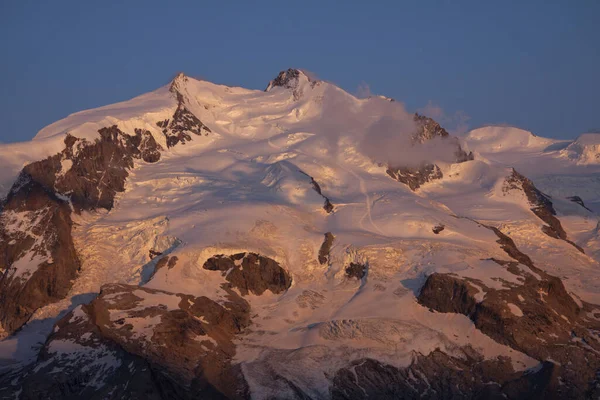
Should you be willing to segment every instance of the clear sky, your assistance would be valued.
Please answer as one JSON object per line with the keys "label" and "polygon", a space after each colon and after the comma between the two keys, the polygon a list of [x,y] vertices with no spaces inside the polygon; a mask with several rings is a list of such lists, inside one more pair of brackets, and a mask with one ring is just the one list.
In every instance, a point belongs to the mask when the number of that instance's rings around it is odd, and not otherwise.
{"label": "clear sky", "polygon": [[122,101],[164,85],[178,71],[218,83],[261,89],[281,70],[289,67],[304,68],[354,94],[368,91],[402,100],[409,110],[417,110],[430,103],[444,109],[446,124],[456,124],[460,112],[471,117],[467,124],[472,128],[489,123],[504,123],[528,129],[539,135],[567,139],[592,129],[600,129],[600,0],[458,1],[188,1],[48,1],[0,0],[0,142],[29,140],[41,128],[73,112]]}

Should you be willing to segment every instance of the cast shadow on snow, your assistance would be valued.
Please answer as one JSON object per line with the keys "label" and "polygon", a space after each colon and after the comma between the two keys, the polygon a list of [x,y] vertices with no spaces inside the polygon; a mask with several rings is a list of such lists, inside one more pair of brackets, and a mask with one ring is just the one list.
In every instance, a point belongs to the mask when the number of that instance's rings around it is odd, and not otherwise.
{"label": "cast shadow on snow", "polygon": [[426,276],[423,274],[415,278],[400,280],[401,284],[407,289],[413,292],[414,296],[417,298],[426,280]]}
{"label": "cast shadow on snow", "polygon": [[181,245],[181,240],[176,240],[169,248],[162,252],[162,254],[153,258],[153,259],[144,265],[143,265],[141,269],[139,287],[149,282],[153,276],[156,270],[156,266],[159,261],[163,258],[168,255]]}
{"label": "cast shadow on snow", "polygon": [[554,143],[546,147],[543,151],[543,153],[558,151],[562,150],[569,146],[572,142],[568,141],[569,142],[562,142]]}
{"label": "cast shadow on snow", "polygon": [[[75,308],[80,305],[89,303],[95,299],[98,293],[86,293],[76,295],[71,298],[71,302],[69,306],[60,312],[58,316],[31,321],[24,325],[11,335],[2,341],[7,341],[16,340],[16,348],[14,353],[18,359],[30,353],[35,352],[34,357],[30,360],[33,362],[44,345],[47,338],[51,333],[56,322],[62,318]],[[0,358],[0,375],[2,375],[2,371],[4,367],[9,367],[17,362],[4,358]]]}

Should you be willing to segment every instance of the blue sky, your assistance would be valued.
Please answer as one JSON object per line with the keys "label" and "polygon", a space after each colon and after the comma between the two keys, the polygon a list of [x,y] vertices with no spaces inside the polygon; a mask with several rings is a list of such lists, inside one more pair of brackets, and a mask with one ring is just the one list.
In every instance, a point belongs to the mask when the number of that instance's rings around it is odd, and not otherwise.
{"label": "blue sky", "polygon": [[290,67],[304,68],[354,94],[366,86],[374,94],[383,94],[404,102],[409,110],[421,109],[431,102],[445,112],[444,122],[450,126],[464,120],[456,115],[468,115],[470,128],[489,123],[504,123],[519,126],[542,136],[571,138],[591,129],[600,129],[600,0],[554,1],[314,1],[276,2],[130,1],[114,2],[1,0],[0,5],[0,116],[0,142],[29,140],[40,128],[74,112],[124,100],[165,85],[177,71],[219,83],[262,89],[282,69]]}

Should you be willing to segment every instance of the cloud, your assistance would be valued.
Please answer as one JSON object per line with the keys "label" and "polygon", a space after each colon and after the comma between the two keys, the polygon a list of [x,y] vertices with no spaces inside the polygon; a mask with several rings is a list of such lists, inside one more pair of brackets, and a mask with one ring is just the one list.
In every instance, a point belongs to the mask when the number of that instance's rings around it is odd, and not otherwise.
{"label": "cloud", "polygon": [[[376,162],[392,166],[418,167],[426,163],[447,162],[454,162],[456,156],[457,142],[455,138],[436,138],[422,143],[416,143],[413,139],[419,128],[415,121],[415,114],[408,111],[403,103],[372,95],[367,84],[363,82],[357,91],[363,96],[371,96],[368,101],[357,104],[355,98],[344,94],[333,88],[328,88],[325,94],[319,121],[312,126],[321,142],[329,157],[337,158],[343,145],[348,142],[340,140],[347,137],[356,147],[358,151]],[[430,104],[426,112],[437,121],[439,117],[447,119],[441,107]],[[462,123],[466,119],[457,113],[454,120]]]}
{"label": "cloud", "polygon": [[372,91],[371,93],[370,87],[367,83],[363,81],[358,86],[356,92],[356,97],[361,99],[365,99],[371,97],[372,95]]}
{"label": "cloud", "polygon": [[468,122],[471,118],[463,111],[457,111],[453,114],[449,115],[438,105],[437,105],[430,100],[426,106],[417,109],[418,113],[434,119],[452,135],[458,136],[467,132],[469,128]]}

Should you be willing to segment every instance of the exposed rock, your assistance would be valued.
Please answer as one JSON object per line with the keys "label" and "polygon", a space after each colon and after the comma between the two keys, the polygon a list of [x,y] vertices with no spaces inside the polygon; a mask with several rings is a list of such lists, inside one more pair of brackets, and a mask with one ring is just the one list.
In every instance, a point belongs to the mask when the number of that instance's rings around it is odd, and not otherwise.
{"label": "exposed rock", "polygon": [[[455,162],[459,163],[475,159],[472,152],[468,153],[465,152],[456,138],[451,137],[445,129],[432,119],[415,113],[414,118],[417,128],[417,130],[412,138],[413,145],[418,145],[430,140],[437,138],[443,138],[447,143],[447,145],[455,148]],[[424,162],[419,166],[388,165],[386,172],[389,176],[396,180],[407,185],[410,189],[414,191],[424,184],[431,181],[443,178],[443,174],[438,166],[430,162]]]}
{"label": "exposed rock", "polygon": [[265,92],[269,91],[272,87],[281,87],[294,89],[297,85],[297,81],[301,74],[300,70],[290,68],[287,70],[281,71],[276,78],[269,82],[268,86],[265,90]]}
{"label": "exposed rock", "polygon": [[150,259],[154,259],[155,257],[160,256],[164,253],[150,249],[149,252],[149,257]]}
{"label": "exposed rock", "polygon": [[443,178],[443,174],[438,166],[433,164],[426,164],[419,168],[405,167],[390,167],[385,171],[389,176],[398,181],[407,185],[413,192],[425,183],[430,182],[434,180]]}
{"label": "exposed rock", "polygon": [[310,182],[313,188],[324,200],[324,204],[323,208],[328,214],[334,211],[334,205],[331,203],[329,198],[323,194],[320,185],[316,182],[312,176],[310,176],[302,171],[299,171],[310,178],[311,182]]}
{"label": "exposed rock", "polygon": [[68,203],[60,199],[30,177],[27,173],[23,172],[8,195],[0,216],[0,264],[6,267],[0,279],[0,325],[6,333],[12,333],[26,322],[37,308],[61,299],[66,296],[80,267],[80,263],[71,235],[71,211]]}
{"label": "exposed rock", "polygon": [[513,168],[511,173],[505,180],[503,188],[504,193],[513,190],[522,190],[525,194],[531,207],[531,211],[548,225],[542,226],[542,231],[549,236],[558,239],[564,240],[576,248],[584,254],[584,249],[568,239],[567,234],[563,228],[560,221],[556,216],[556,212],[549,197],[537,189],[531,180],[520,174]]}
{"label": "exposed rock", "polygon": [[[600,324],[596,321],[589,319],[567,292],[559,278],[552,276],[537,268],[528,256],[520,251],[511,239],[496,228],[488,227],[494,231],[499,238],[498,242],[506,253],[517,262],[513,262],[491,259],[518,277],[522,284],[505,283],[502,289],[490,289],[480,282],[470,285],[471,279],[446,274],[434,273],[428,277],[418,297],[419,303],[436,311],[461,313],[469,317],[480,330],[498,342],[509,346],[539,360],[553,360],[557,365],[563,384],[562,391],[572,398],[582,398],[600,366],[600,359],[596,356],[600,349],[600,343],[591,336],[590,329],[596,329]],[[520,268],[518,264],[525,265],[527,269]],[[478,292],[482,289],[486,292],[482,295]]]}
{"label": "exposed rock", "polygon": [[212,132],[199,118],[187,109],[182,91],[182,87],[188,79],[185,75],[180,73],[171,83],[170,90],[176,97],[178,104],[177,108],[172,118],[156,122],[156,125],[161,128],[167,143],[167,147],[173,147],[179,143],[184,144],[192,139],[190,135],[192,133],[199,136],[205,136]]}
{"label": "exposed rock", "polygon": [[292,280],[288,273],[273,259],[253,253],[240,253],[229,256],[219,255],[210,258],[204,263],[203,268],[208,270],[217,271],[221,271],[226,280],[230,283],[232,287],[239,289],[242,295],[246,295],[250,292],[257,295],[262,295],[267,289],[276,294],[281,293],[287,290],[291,285]]}
{"label": "exposed rock", "polygon": [[304,79],[311,84],[312,87],[319,84],[319,81],[313,79],[303,72],[296,69],[290,68],[287,70],[281,71],[276,78],[270,81],[268,85],[265,89],[265,92],[269,92],[271,90],[276,87],[280,87],[292,90],[294,100],[298,100],[302,95],[302,90],[300,86],[300,80]]}
{"label": "exposed rock", "polygon": [[142,139],[139,147],[141,154],[141,158],[145,161],[149,163],[154,163],[159,161],[161,156],[160,150],[162,150],[161,146],[157,144],[154,138],[151,133],[147,130],[143,130],[136,128],[135,131],[136,135],[141,135]]}
{"label": "exposed rock", "polygon": [[[156,400],[165,398],[160,394],[172,392],[169,387],[155,375],[161,373],[159,368],[154,369],[152,365],[142,358],[129,353],[116,343],[104,337],[94,322],[93,307],[83,305],[77,308],[57,323],[54,330],[42,348],[36,365],[6,386],[5,390],[15,392],[22,390],[19,399],[78,399],[85,398],[97,400],[106,399],[145,399]],[[0,397],[4,398],[3,393],[0,389]]]}
{"label": "exposed rock", "polygon": [[[73,206],[76,211],[89,210],[104,208],[110,210],[113,206],[116,193],[124,191],[126,179],[135,159],[140,159],[144,157],[151,162],[160,158],[160,148],[149,132],[136,129],[136,134],[132,136],[121,131],[116,125],[98,130],[100,137],[93,143],[67,135],[65,139],[65,149],[60,153],[44,160],[29,164],[23,169],[23,173],[28,175],[35,181],[42,185],[46,190],[68,196]],[[64,166],[68,166],[68,170],[63,170]]]}
{"label": "exposed rock", "polygon": [[495,360],[485,360],[469,347],[462,349],[462,357],[451,357],[438,349],[427,355],[415,354],[412,362],[407,368],[399,368],[371,359],[356,360],[350,365],[337,371],[333,379],[331,397],[336,400],[364,398],[387,399],[490,399],[559,398],[564,392],[560,386],[552,363],[543,363],[536,371],[514,372],[509,358],[499,358]]}
{"label": "exposed rock", "polygon": [[318,258],[319,264],[323,265],[329,262],[330,255],[330,251],[335,237],[331,232],[327,232],[324,236],[324,240],[319,250]]}
{"label": "exposed rock", "polygon": [[161,149],[149,132],[137,129],[134,136],[124,133],[115,126],[99,129],[99,138],[91,142],[67,134],[64,140],[65,149],[58,154],[25,166],[11,189],[0,214],[0,263],[5,271],[0,279],[0,321],[3,331],[10,334],[26,322],[36,309],[66,296],[80,267],[80,263],[71,236],[71,208],[77,212],[102,208],[110,210],[113,206],[116,193],[124,191],[126,179],[135,159],[142,159],[148,162],[158,161]]}
{"label": "exposed rock", "polygon": [[166,292],[127,285],[111,284],[103,287],[101,293],[90,305],[78,308],[62,319],[42,350],[39,362],[25,378],[22,384],[26,398],[78,398],[87,393],[93,398],[140,398],[145,397],[160,399],[192,399],[196,398],[227,399],[248,398],[248,389],[238,367],[232,365],[232,359],[235,354],[234,336],[242,332],[250,323],[248,303],[229,290],[226,302],[221,305],[207,298]]}
{"label": "exposed rock", "polygon": [[361,280],[366,276],[368,268],[367,265],[359,263],[351,262],[349,266],[345,268],[345,275],[349,278],[355,278],[359,280]]}
{"label": "exposed rock", "polygon": [[432,228],[432,230],[434,234],[438,234],[445,229],[445,225],[443,224],[438,224]]}

